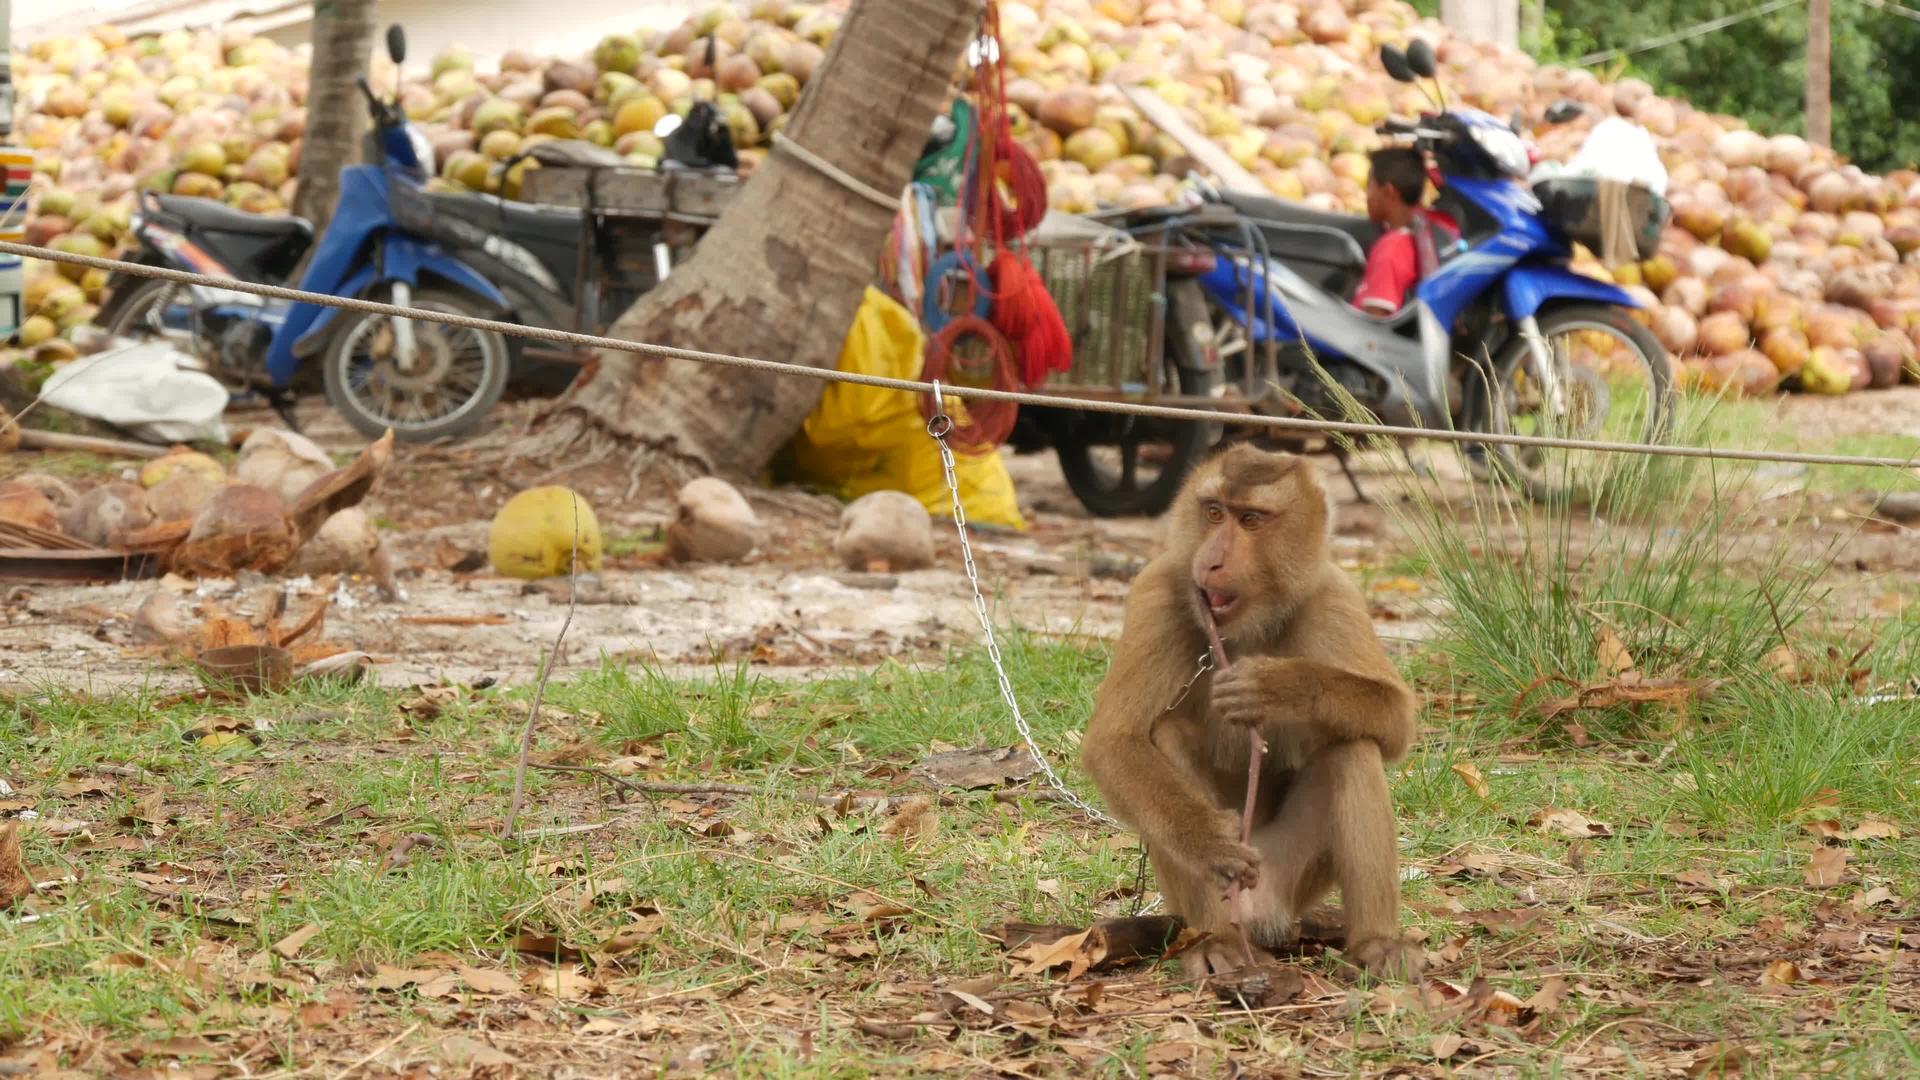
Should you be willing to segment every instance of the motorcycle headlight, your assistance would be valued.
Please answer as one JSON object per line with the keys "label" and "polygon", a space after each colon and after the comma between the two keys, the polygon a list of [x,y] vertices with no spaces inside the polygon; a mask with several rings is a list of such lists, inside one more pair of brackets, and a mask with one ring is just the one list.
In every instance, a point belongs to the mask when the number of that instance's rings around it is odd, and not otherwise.
{"label": "motorcycle headlight", "polygon": [[1495,164],[1503,173],[1511,177],[1526,177],[1530,170],[1529,158],[1524,144],[1518,135],[1507,128],[1475,125],[1470,130],[1475,143]]}
{"label": "motorcycle headlight", "polygon": [[426,175],[433,176],[437,168],[431,143],[417,125],[410,123],[406,125],[407,136]]}

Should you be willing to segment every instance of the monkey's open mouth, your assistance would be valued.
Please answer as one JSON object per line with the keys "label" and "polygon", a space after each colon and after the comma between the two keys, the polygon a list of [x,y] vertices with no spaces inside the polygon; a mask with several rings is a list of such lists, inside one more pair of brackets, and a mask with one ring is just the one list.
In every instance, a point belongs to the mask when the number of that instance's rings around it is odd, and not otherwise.
{"label": "monkey's open mouth", "polygon": [[1236,594],[1219,590],[1203,589],[1202,594],[1206,606],[1211,614],[1216,620],[1233,610],[1237,605],[1239,598]]}

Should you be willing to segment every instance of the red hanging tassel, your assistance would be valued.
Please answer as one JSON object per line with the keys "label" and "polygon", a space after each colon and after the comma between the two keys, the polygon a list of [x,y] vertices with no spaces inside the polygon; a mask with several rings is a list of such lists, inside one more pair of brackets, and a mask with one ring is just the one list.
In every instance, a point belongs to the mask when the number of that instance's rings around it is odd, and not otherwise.
{"label": "red hanging tassel", "polygon": [[1050,373],[1070,370],[1072,359],[1072,343],[1067,328],[1041,277],[1024,254],[1002,249],[989,268],[993,284],[992,322],[1014,347],[1027,388],[1041,387]]}

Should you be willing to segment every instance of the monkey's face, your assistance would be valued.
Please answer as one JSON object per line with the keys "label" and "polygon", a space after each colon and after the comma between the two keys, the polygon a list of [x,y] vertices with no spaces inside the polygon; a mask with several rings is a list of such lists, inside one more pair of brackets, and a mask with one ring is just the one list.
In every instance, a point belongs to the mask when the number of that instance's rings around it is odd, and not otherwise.
{"label": "monkey's face", "polygon": [[1292,583],[1318,571],[1325,559],[1328,515],[1325,497],[1312,469],[1300,458],[1236,445],[1200,471],[1188,488],[1180,508],[1182,533],[1193,538],[1192,573],[1200,601],[1219,628],[1264,619],[1289,609]]}

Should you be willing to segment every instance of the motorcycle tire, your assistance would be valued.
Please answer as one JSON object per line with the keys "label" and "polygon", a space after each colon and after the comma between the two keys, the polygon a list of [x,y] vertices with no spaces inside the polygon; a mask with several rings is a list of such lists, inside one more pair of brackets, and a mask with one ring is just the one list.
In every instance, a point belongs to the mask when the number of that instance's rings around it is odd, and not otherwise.
{"label": "motorcycle tire", "polygon": [[[1096,517],[1158,516],[1166,510],[1191,471],[1207,456],[1223,431],[1219,424],[1117,417],[1104,414],[1066,412],[1054,436],[1056,454],[1068,485],[1082,505]],[[1128,485],[1093,457],[1094,445],[1075,436],[1084,424],[1143,423],[1163,428],[1171,437],[1140,441],[1168,445],[1168,455],[1156,477],[1146,485]],[[1221,379],[1219,372],[1176,367],[1180,393],[1186,396],[1209,396]]]}
{"label": "motorcycle tire", "polygon": [[[506,390],[512,351],[500,333],[415,320],[415,333],[423,348],[448,348],[447,337],[456,336],[478,347],[479,373],[457,404],[446,413],[422,420],[393,415],[398,409],[383,411],[370,400],[371,374],[355,383],[356,347],[389,320],[386,316],[362,312],[343,313],[322,355],[323,380],[328,401],[358,432],[375,439],[391,428],[399,442],[426,442],[463,436],[481,427]],[[495,314],[464,292],[424,286],[412,292],[411,307],[477,318],[487,318]],[[430,347],[429,337],[446,334]],[[423,391],[430,392],[438,387],[425,386]]]}
{"label": "motorcycle tire", "polygon": [[[1605,331],[1625,340],[1640,354],[1649,384],[1649,414],[1643,429],[1632,438],[1652,444],[1664,441],[1670,430],[1673,415],[1671,358],[1650,329],[1635,320],[1627,309],[1601,304],[1570,304],[1557,307],[1538,316],[1540,334],[1550,342],[1561,334],[1586,328]],[[1571,493],[1567,484],[1544,475],[1521,459],[1525,448],[1506,444],[1467,444],[1468,458],[1476,473],[1484,476],[1496,474],[1518,486],[1528,497],[1538,501],[1553,501]],[[1470,430],[1501,434],[1511,433],[1512,424],[1501,419],[1502,414],[1492,399],[1492,388],[1479,378],[1472,392]],[[1500,386],[1509,384],[1519,366],[1528,359],[1528,344],[1516,334],[1494,359],[1494,372]],[[1602,438],[1604,433],[1588,433],[1585,438]]]}

